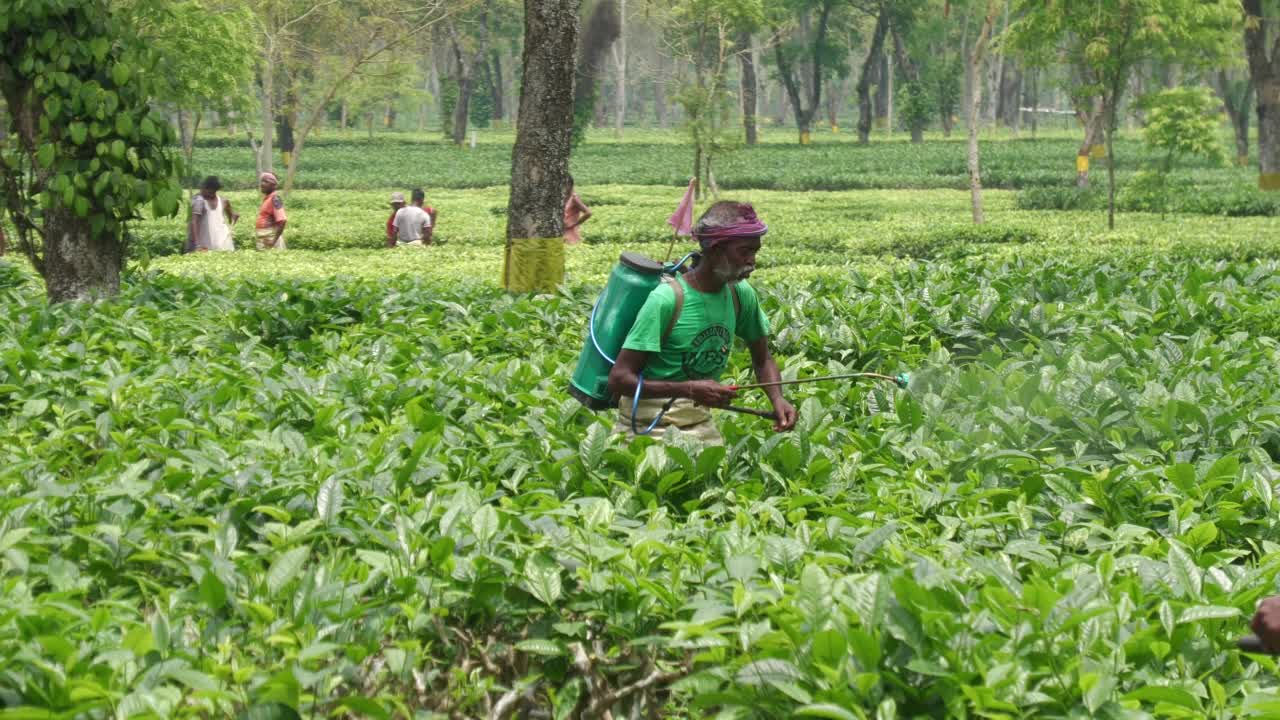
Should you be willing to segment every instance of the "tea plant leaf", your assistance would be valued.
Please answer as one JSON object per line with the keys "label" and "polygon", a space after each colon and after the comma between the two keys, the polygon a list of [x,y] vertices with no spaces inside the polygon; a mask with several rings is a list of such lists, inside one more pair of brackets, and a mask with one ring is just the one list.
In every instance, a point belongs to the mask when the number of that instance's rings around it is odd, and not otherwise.
{"label": "tea plant leaf", "polygon": [[496,536],[499,526],[499,520],[496,510],[490,505],[486,504],[481,506],[472,518],[471,529],[476,537],[482,544],[486,544]]}
{"label": "tea plant leaf", "polygon": [[1194,622],[1205,620],[1217,620],[1238,618],[1241,613],[1238,608],[1223,606],[1203,605],[1190,607],[1183,610],[1178,617],[1178,624]]}
{"label": "tea plant leaf", "polygon": [[856,565],[871,557],[890,538],[897,532],[898,526],[897,522],[890,522],[877,528],[863,538],[855,547],[850,561]]}
{"label": "tea plant leaf", "polygon": [[794,714],[803,717],[807,717],[824,718],[828,720],[860,720],[857,715],[839,706],[828,703],[817,703],[811,704],[803,705],[795,710]]}
{"label": "tea plant leaf", "polygon": [[544,554],[538,554],[530,557],[525,563],[524,576],[526,587],[533,596],[547,605],[553,605],[560,597],[562,590],[559,564]]}
{"label": "tea plant leaf", "polygon": [[794,664],[788,661],[779,659],[765,659],[752,662],[740,668],[735,677],[739,684],[751,686],[780,683],[787,683],[803,680],[805,676]]}
{"label": "tea plant leaf", "polygon": [[336,700],[335,708],[348,710],[358,716],[378,719],[382,720],[391,718],[392,714],[381,704],[374,699],[358,696],[346,696]]}
{"label": "tea plant leaf", "polygon": [[1202,572],[1180,544],[1170,541],[1167,560],[1174,588],[1182,598],[1193,599],[1200,598],[1202,594]]}
{"label": "tea plant leaf", "polygon": [[1135,700],[1156,703],[1162,702],[1182,707],[1195,712],[1200,712],[1202,708],[1200,702],[1189,692],[1181,688],[1165,686],[1148,686],[1129,692],[1123,696],[1123,701]]}
{"label": "tea plant leaf", "polygon": [[344,499],[343,483],[338,477],[334,476],[322,483],[317,493],[316,506],[317,517],[326,525],[334,522],[341,510]]}
{"label": "tea plant leaf", "polygon": [[267,588],[270,594],[276,595],[297,576],[310,554],[310,548],[303,546],[299,546],[286,551],[275,559],[268,570],[266,577]]}

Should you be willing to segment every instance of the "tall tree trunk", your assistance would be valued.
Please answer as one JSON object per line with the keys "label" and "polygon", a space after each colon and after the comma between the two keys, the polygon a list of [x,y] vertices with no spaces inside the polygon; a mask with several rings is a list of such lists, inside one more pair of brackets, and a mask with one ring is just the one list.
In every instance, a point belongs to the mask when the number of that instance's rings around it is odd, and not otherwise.
{"label": "tall tree trunk", "polygon": [[885,75],[884,77],[887,88],[886,99],[886,129],[891,136],[895,127],[894,122],[894,114],[895,92],[894,86],[895,80],[895,74],[894,65],[891,58],[887,57],[892,51],[886,51]]}
{"label": "tall tree trunk", "polygon": [[279,148],[282,152],[283,163],[286,167],[290,164],[295,144],[295,132],[298,110],[298,95],[295,83],[286,76],[287,84],[285,91],[285,100],[283,106],[279,108],[277,115],[277,128]]}
{"label": "tall tree trunk", "polygon": [[627,5],[626,0],[619,0],[619,34],[613,49],[616,73],[616,82],[614,103],[615,121],[615,133],[618,138],[622,137],[627,105],[627,94],[626,90],[627,76],[627,28],[626,19]]}
{"label": "tall tree trunk", "polygon": [[1024,73],[1015,67],[1013,71],[1014,80],[1011,84],[1011,93],[1012,99],[1009,105],[1010,118],[1010,123],[1015,137],[1019,136],[1022,128],[1022,116],[1021,105],[1024,89]]}
{"label": "tall tree trunk", "polygon": [[848,76],[842,78],[838,77],[829,80],[826,103],[825,103],[828,123],[832,133],[839,133],[839,113],[842,108],[847,88]]}
{"label": "tall tree trunk", "polygon": [[469,108],[471,96],[473,89],[473,77],[472,68],[460,69],[458,80],[458,97],[452,113],[452,129],[451,140],[454,145],[461,146],[465,143],[469,117]]}
{"label": "tall tree trunk", "polygon": [[1247,166],[1249,161],[1249,119],[1254,88],[1252,77],[1241,83],[1237,82],[1227,70],[1219,70],[1209,76],[1210,83],[1222,102],[1234,131],[1237,152],[1236,161],[1239,166]]}
{"label": "tall tree trunk", "polygon": [[1085,131],[1084,140],[1077,153],[1077,187],[1084,188],[1089,187],[1089,177],[1090,159],[1099,155],[1095,148],[1103,147],[1105,116],[1104,107],[1101,98],[1084,99],[1084,102],[1092,102],[1092,107],[1077,108],[1077,116],[1084,125]]}
{"label": "tall tree trunk", "polygon": [[[774,26],[772,34],[779,77],[786,90],[795,114],[800,144],[805,145],[809,144],[811,124],[821,105],[823,53],[831,15],[836,0],[821,0],[818,20],[810,38],[807,33],[804,38],[806,44],[804,58],[798,70],[783,47],[781,30]],[[807,91],[807,105],[801,95],[802,85]],[[807,14],[802,16],[802,23],[808,23]],[[801,75],[798,83],[797,72]]]}
{"label": "tall tree trunk", "polygon": [[106,234],[97,235],[93,233],[88,219],[76,217],[69,209],[55,208],[46,211],[45,239],[43,245],[43,272],[48,300],[52,302],[90,299],[94,297],[117,295],[120,287],[120,275],[124,265],[125,255],[124,245],[118,236]]}
{"label": "tall tree trunk", "polygon": [[[518,281],[523,269],[513,266],[513,257],[519,258],[517,243],[539,239],[558,238],[563,234],[563,211],[569,188],[569,159],[572,135],[575,61],[577,54],[579,0],[524,0],[524,44],[517,135],[512,154],[511,184],[507,214],[507,242],[503,278],[504,287],[515,290],[524,289]],[[563,279],[563,254],[558,271]],[[555,274],[553,259],[547,273]]]}
{"label": "tall tree trunk", "polygon": [[1031,71],[1031,77],[1028,91],[1031,109],[1029,119],[1032,138],[1036,137],[1038,126],[1039,86],[1039,69],[1034,67]]}
{"label": "tall tree trunk", "polygon": [[1249,69],[1255,90],[1258,126],[1259,189],[1280,191],[1280,36],[1275,40],[1273,46],[1268,50],[1268,24],[1263,15],[1263,0],[1241,0],[1246,17],[1245,28],[1245,43]]}
{"label": "tall tree trunk", "polygon": [[1015,123],[1015,117],[1018,100],[1019,74],[1012,58],[1005,56],[1002,60],[999,75],[997,96],[993,99],[996,104],[996,115],[1000,123],[1011,128]]}
{"label": "tall tree trunk", "polygon": [[967,147],[968,166],[970,181],[972,216],[975,224],[982,224],[984,220],[978,138],[980,120],[981,90],[979,75],[987,45],[998,8],[998,0],[988,0],[984,19],[972,51],[972,56],[965,59],[966,82],[974,89],[966,107],[968,140]]}
{"label": "tall tree trunk", "polygon": [[1272,191],[1280,191],[1280,72],[1275,72],[1270,77],[1256,83],[1258,132],[1259,189]]}
{"label": "tall tree trunk", "polygon": [[269,42],[267,51],[264,56],[264,66],[262,72],[262,139],[259,145],[259,151],[257,159],[258,173],[271,172],[273,168],[273,136],[275,124],[274,85],[276,58],[272,43]]}
{"label": "tall tree trunk", "polygon": [[887,12],[882,10],[877,20],[868,51],[862,64],[857,87],[858,103],[859,107],[858,136],[860,144],[868,144],[874,118],[874,109],[870,91],[876,71],[883,56],[883,40],[888,27]]}
{"label": "tall tree trunk", "polygon": [[874,59],[874,72],[872,82],[876,88],[874,99],[874,123],[876,127],[889,128],[889,109],[891,104],[890,89],[891,82],[890,77],[892,70],[888,60],[888,55],[881,50]]}
{"label": "tall tree trunk", "polygon": [[655,71],[653,81],[655,120],[659,128],[664,129],[668,127],[668,121],[665,90],[666,77],[665,58],[659,47],[656,52]]}
{"label": "tall tree trunk", "polygon": [[987,59],[987,67],[984,78],[986,84],[984,106],[984,119],[988,126],[994,127],[998,120],[997,107],[999,72],[1002,65],[999,61],[998,55],[989,55]]}
{"label": "tall tree trunk", "polygon": [[180,109],[178,113],[179,127],[181,138],[182,154],[189,169],[191,167],[194,150],[194,145],[202,115],[199,111],[189,112]]}
{"label": "tall tree trunk", "polygon": [[741,73],[741,97],[743,122],[746,145],[753,146],[757,144],[758,138],[756,123],[757,97],[757,83],[751,35],[750,31],[740,31],[737,36],[736,43]]}
{"label": "tall tree trunk", "polygon": [[[919,68],[907,51],[906,45],[900,33],[895,30],[892,33],[894,41],[894,48],[898,65],[909,83],[920,83],[920,73]],[[911,140],[912,144],[919,144],[923,142],[923,130],[926,119],[922,117],[911,118],[910,128]]]}
{"label": "tall tree trunk", "polygon": [[966,69],[962,76],[961,105],[962,115],[965,119],[966,125],[969,121],[969,109],[972,102],[973,89],[970,75],[967,69],[967,64],[970,57],[969,38],[970,12],[964,12],[961,32],[960,47],[960,56],[961,62],[966,64]]}
{"label": "tall tree trunk", "polygon": [[496,49],[490,52],[491,82],[491,93],[494,109],[492,114],[499,125],[505,120],[504,85],[504,78],[500,54]]}
{"label": "tall tree trunk", "polygon": [[489,0],[485,0],[480,16],[480,20],[475,50],[468,55],[463,53],[456,30],[450,25],[451,46],[458,72],[458,96],[452,117],[452,143],[460,147],[466,140],[471,95],[474,91],[477,66],[487,61],[488,24]]}

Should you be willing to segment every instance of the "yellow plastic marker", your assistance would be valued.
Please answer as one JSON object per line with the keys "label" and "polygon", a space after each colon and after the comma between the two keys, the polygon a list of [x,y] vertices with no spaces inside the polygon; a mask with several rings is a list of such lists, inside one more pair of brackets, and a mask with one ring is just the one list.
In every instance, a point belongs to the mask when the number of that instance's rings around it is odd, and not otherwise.
{"label": "yellow plastic marker", "polygon": [[1091,147],[1090,155],[1096,159],[1102,159],[1107,157],[1106,146],[1102,144],[1096,144]]}
{"label": "yellow plastic marker", "polygon": [[1077,155],[1076,160],[1076,166],[1077,172],[1082,174],[1089,172],[1090,158],[1086,155]]}
{"label": "yellow plastic marker", "polygon": [[1258,184],[1259,189],[1269,191],[1280,190],[1280,173],[1260,173]]}
{"label": "yellow plastic marker", "polygon": [[810,145],[810,133],[807,131],[805,131],[800,134],[800,145]]}

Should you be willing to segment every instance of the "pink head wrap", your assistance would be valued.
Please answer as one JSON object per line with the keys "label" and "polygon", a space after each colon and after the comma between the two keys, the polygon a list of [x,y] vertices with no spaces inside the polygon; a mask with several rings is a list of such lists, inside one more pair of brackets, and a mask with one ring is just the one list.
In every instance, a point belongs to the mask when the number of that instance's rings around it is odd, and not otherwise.
{"label": "pink head wrap", "polygon": [[278,179],[276,175],[270,172],[262,172],[259,178],[260,182],[264,181],[268,181],[273,184],[278,185]]}
{"label": "pink head wrap", "polygon": [[711,228],[696,228],[693,234],[700,244],[703,251],[707,251],[730,240],[742,238],[757,238],[763,236],[768,230],[768,226],[761,222],[750,203],[742,203],[738,206],[740,214],[739,219],[734,223]]}

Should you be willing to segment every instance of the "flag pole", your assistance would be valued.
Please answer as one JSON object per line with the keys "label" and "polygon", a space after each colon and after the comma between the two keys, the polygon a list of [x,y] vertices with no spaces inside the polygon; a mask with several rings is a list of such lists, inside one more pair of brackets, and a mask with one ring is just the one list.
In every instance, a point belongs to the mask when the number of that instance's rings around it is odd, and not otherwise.
{"label": "flag pole", "polygon": [[[697,178],[691,178],[690,185],[686,191],[686,195],[690,200],[690,204],[687,211],[691,222],[693,205],[696,201],[696,194],[698,186],[698,182]],[[666,257],[663,262],[664,265],[669,262],[673,254],[675,245],[680,234],[680,226],[677,224],[673,226],[673,234]],[[691,190],[693,194],[690,196]]]}
{"label": "flag pole", "polygon": [[673,253],[676,242],[679,235],[677,230],[673,230],[673,235],[665,258],[663,262],[664,267],[669,262]]}

